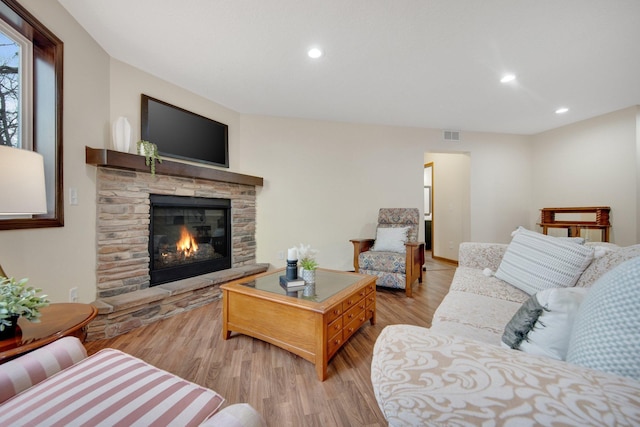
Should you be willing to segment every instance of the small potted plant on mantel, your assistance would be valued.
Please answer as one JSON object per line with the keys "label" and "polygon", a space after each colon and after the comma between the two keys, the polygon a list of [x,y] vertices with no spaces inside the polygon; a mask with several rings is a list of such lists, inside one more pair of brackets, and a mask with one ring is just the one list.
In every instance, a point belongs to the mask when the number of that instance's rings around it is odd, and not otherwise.
{"label": "small potted plant on mantel", "polygon": [[155,177],[155,170],[156,166],[155,162],[162,163],[162,159],[160,158],[156,144],[149,141],[143,140],[137,141],[137,150],[138,154],[144,156],[146,165],[150,167],[151,175]]}
{"label": "small potted plant on mantel", "polygon": [[36,294],[43,290],[26,286],[28,279],[22,279],[17,282],[14,278],[0,277],[0,339],[8,338],[15,335],[18,318],[23,317],[32,322],[38,322],[41,315],[39,309],[49,305],[49,301],[46,299],[47,295],[37,296]]}

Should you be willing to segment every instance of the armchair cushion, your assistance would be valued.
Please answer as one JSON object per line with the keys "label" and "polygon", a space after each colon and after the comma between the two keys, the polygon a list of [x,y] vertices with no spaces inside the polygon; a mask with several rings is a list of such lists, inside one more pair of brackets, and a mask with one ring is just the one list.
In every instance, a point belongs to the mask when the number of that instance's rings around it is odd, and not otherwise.
{"label": "armchair cushion", "polygon": [[87,357],[86,351],[80,340],[74,337],[64,337],[29,353],[0,365],[0,404],[17,394],[39,383],[49,377],[71,366]]}
{"label": "armchair cushion", "polygon": [[103,349],[94,355],[81,361],[15,396],[0,406],[0,425],[20,425],[39,426],[62,425],[114,425],[118,422],[128,426],[171,425],[191,426],[199,424],[218,410],[224,399],[213,391],[197,385],[154,367],[139,359],[114,349]]}
{"label": "armchair cushion", "polygon": [[378,227],[374,245],[371,249],[371,251],[385,251],[401,253],[406,253],[405,243],[407,242],[408,237],[409,227]]}
{"label": "armchair cushion", "polygon": [[404,253],[391,252],[387,251],[383,252],[378,252],[368,251],[360,254],[359,257],[360,270],[369,270],[404,274],[406,270],[406,254]]}
{"label": "armchair cushion", "polygon": [[417,208],[380,208],[378,216],[378,227],[401,227],[405,226],[409,227],[408,236],[408,240],[413,242],[418,240],[419,218],[419,212]]}

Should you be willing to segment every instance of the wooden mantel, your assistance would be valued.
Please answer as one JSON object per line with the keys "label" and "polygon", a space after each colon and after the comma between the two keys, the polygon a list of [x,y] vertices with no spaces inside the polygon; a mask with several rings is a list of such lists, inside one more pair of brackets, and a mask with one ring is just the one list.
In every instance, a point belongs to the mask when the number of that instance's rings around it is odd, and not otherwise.
{"label": "wooden mantel", "polygon": [[[263,186],[263,178],[254,176],[235,173],[212,168],[205,166],[200,166],[173,161],[163,158],[161,163],[156,163],[156,174],[193,178],[239,184],[258,186]],[[104,149],[93,148],[86,146],[86,163],[95,166],[144,172],[149,172],[149,168],[145,163],[145,158],[139,155]]]}

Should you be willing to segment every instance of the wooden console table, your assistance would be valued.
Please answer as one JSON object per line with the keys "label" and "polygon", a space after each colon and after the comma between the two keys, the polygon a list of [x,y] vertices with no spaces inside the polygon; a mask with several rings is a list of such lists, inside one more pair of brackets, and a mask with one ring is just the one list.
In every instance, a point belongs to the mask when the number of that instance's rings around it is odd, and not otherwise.
{"label": "wooden console table", "polygon": [[85,327],[97,314],[97,308],[90,304],[72,303],[55,303],[41,309],[41,317],[38,323],[31,322],[21,317],[18,321],[18,329],[15,336],[0,341],[0,364],[18,356],[43,346],[65,336],[75,336],[83,341],[86,337]]}
{"label": "wooden console table", "polygon": [[[610,207],[565,207],[563,208],[545,208],[541,209],[541,222],[537,224],[543,228],[543,234],[547,234],[548,228],[567,228],[569,237],[580,237],[580,229],[600,229],[602,232],[602,242],[609,242],[609,230],[611,226],[609,220]],[[577,220],[567,220],[557,219],[555,215],[558,214],[595,214],[595,220],[591,221]]]}

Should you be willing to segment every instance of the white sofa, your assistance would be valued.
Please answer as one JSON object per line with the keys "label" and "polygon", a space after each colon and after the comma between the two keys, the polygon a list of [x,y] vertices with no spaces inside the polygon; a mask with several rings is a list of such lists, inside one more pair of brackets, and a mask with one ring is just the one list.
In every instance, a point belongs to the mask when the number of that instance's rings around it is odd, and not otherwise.
{"label": "white sofa", "polygon": [[[389,424],[393,426],[420,426],[565,425],[586,426],[621,425],[640,426],[640,381],[543,356],[530,354],[503,346],[501,340],[506,325],[529,297],[527,293],[487,273],[498,270],[508,244],[464,243],[460,246],[459,263],[448,294],[435,313],[431,328],[409,325],[390,325],[382,331],[374,346],[371,377],[376,399]],[[576,286],[589,288],[604,274],[625,261],[640,256],[640,245],[622,248],[611,244],[599,244],[601,256],[593,260],[579,277]]]}
{"label": "white sofa", "polygon": [[89,357],[81,342],[76,337],[65,337],[20,357],[0,365],[0,426],[71,426],[80,425],[103,426],[123,425],[130,426],[195,426],[264,427],[266,423],[260,414],[248,404],[234,404],[221,409],[225,399],[215,392],[152,366],[139,359],[115,349],[104,349]]}

